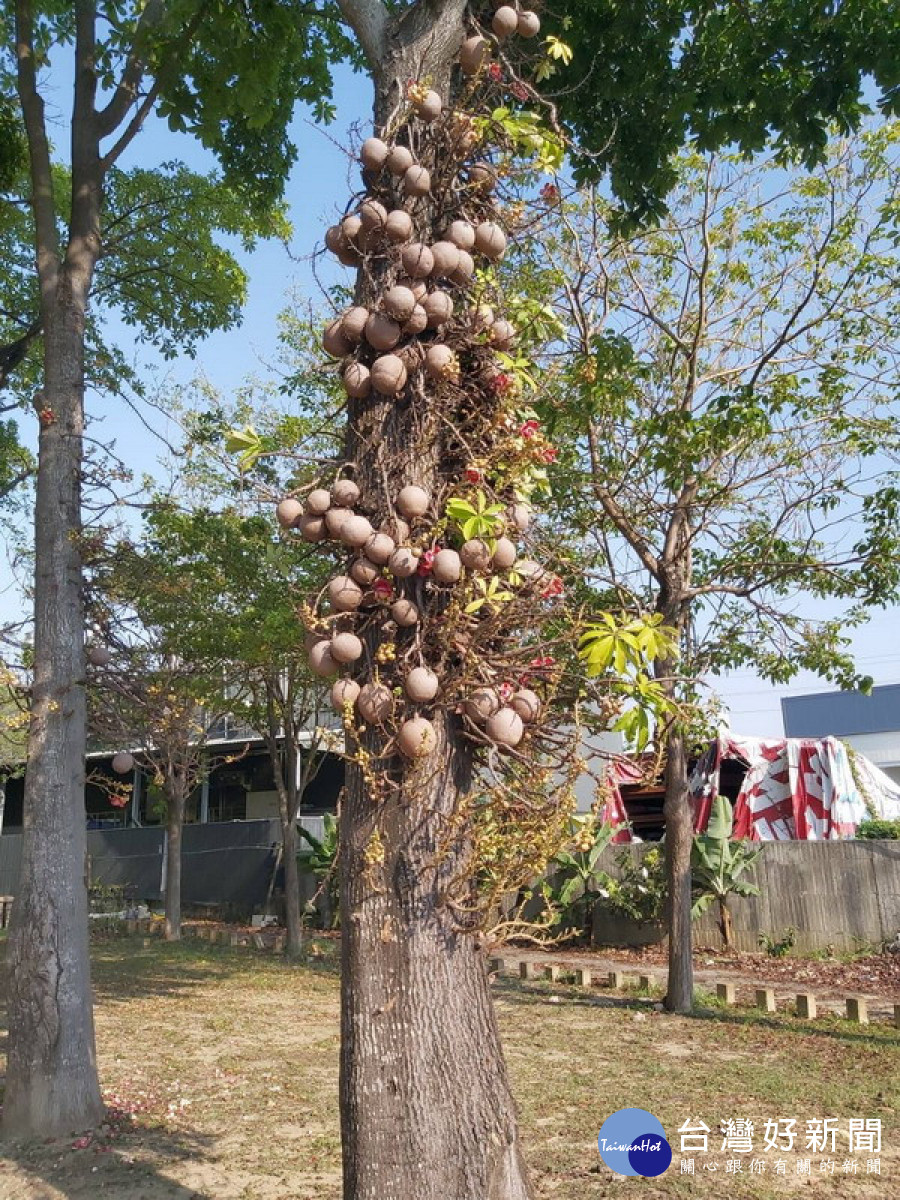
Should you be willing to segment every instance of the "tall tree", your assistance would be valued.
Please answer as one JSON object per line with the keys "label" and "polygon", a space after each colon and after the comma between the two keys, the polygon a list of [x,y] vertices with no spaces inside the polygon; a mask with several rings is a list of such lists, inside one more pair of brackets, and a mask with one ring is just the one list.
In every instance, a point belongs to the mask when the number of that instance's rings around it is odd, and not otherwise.
{"label": "tall tree", "polygon": [[[341,832],[342,890],[342,1112],[345,1196],[357,1200],[400,1190],[425,1197],[463,1194],[513,1200],[530,1196],[511,1097],[482,964],[472,937],[455,922],[446,902],[447,880],[467,862],[464,827],[435,870],[433,850],[445,825],[454,823],[461,797],[472,787],[472,758],[453,719],[436,718],[436,736],[445,769],[424,787],[396,754],[383,770],[393,787],[384,816],[373,831],[373,781],[362,765],[350,770]],[[408,83],[415,80],[464,110],[473,106],[472,92],[453,70],[462,39],[479,28],[461,0],[424,0],[392,7],[378,0],[339,0],[339,7],[359,39],[373,81],[375,134],[429,150],[404,129]],[[366,396],[364,382],[348,406],[346,458],[365,497],[381,496],[383,509],[410,479],[433,495],[445,495],[455,468],[430,410],[383,395]],[[577,104],[591,114],[607,78],[626,79],[624,103],[634,123],[646,109],[646,51],[660,39],[656,18],[636,21],[629,6],[612,5],[603,30],[609,45],[594,47]],[[490,67],[492,81],[511,87],[490,116],[514,140],[534,141],[528,113],[510,116],[536,96],[522,80],[506,76],[507,57]],[[416,236],[427,243],[438,239],[445,226],[441,205],[426,197],[416,208]],[[577,21],[563,36],[589,45],[599,32],[592,10],[562,4],[559,12]],[[386,271],[367,259],[357,281],[356,303],[374,306]],[[642,135],[616,143],[617,151],[636,164],[649,153],[666,158],[672,147],[645,146]],[[678,58],[677,31],[686,24],[683,12],[680,27],[667,28],[662,53],[670,63]],[[589,153],[609,138],[610,129],[587,128],[584,149]],[[478,76],[482,47],[470,46],[467,67]],[[347,261],[353,261],[354,247],[334,233],[332,239]],[[377,865],[384,886],[371,887],[371,867]],[[448,164],[428,158],[435,175]],[[858,87],[862,63],[850,68]],[[535,32],[532,18],[521,28]],[[781,113],[778,129],[792,114]],[[537,67],[546,76],[546,58]]]}
{"label": "tall tree", "polygon": [[[295,151],[285,132],[296,97],[322,102],[330,87],[328,64],[337,38],[333,20],[298,3],[213,6],[191,0],[180,3],[43,5],[27,0],[0,5],[1,94],[16,94],[27,146],[41,342],[41,378],[35,407],[40,425],[35,513],[34,682],[22,872],[10,940],[10,1050],[3,1118],[5,1135],[50,1134],[91,1125],[102,1112],[95,1062],[84,875],[83,761],[85,728],[83,607],[81,593],[81,471],[84,424],[85,332],[94,279],[103,248],[105,204],[111,171],[155,108],[175,127],[191,131],[220,155],[226,174],[248,206],[259,212],[278,198]],[[71,47],[74,84],[70,121],[70,179],[62,194],[57,193],[40,74],[45,64]]]}
{"label": "tall tree", "polygon": [[170,503],[157,506],[148,515],[147,542],[174,584],[159,595],[158,610],[165,609],[179,633],[179,640],[220,661],[221,671],[206,683],[208,703],[241,719],[261,737],[272,766],[281,824],[288,954],[298,955],[303,945],[298,866],[297,814],[305,789],[313,783],[330,737],[319,716],[325,699],[322,681],[310,672],[298,630],[297,608],[306,592],[324,583],[321,563],[308,546],[298,546],[296,536],[282,541],[276,524],[266,515],[243,515],[229,507],[214,511],[206,505],[183,512]]}
{"label": "tall tree", "polygon": [[[693,817],[688,795],[691,714],[707,677],[747,663],[772,682],[785,682],[802,668],[846,687],[866,686],[847,651],[847,631],[866,619],[871,607],[895,602],[900,592],[897,391],[900,363],[892,333],[899,315],[895,289],[899,126],[893,122],[852,141],[833,142],[826,164],[809,175],[787,172],[776,164],[693,155],[680,160],[666,218],[654,229],[620,237],[608,233],[608,204],[597,195],[552,204],[535,250],[542,262],[549,248],[557,268],[541,278],[546,300],[555,285],[568,333],[559,359],[559,403],[546,411],[553,433],[571,448],[556,477],[559,511],[566,525],[583,530],[590,574],[638,609],[653,609],[679,635],[680,655],[657,660],[658,681],[683,712],[657,730],[665,749],[666,848],[669,895],[669,1008],[687,1012],[692,1006],[690,859]],[[812,616],[824,600],[841,615]]]}

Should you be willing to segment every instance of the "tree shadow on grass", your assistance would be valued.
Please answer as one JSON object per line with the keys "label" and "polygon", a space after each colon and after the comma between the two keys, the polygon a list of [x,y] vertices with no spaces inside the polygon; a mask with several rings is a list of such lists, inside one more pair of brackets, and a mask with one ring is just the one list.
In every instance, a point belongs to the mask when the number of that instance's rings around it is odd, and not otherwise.
{"label": "tree shadow on grass", "polygon": [[[829,1038],[846,1043],[857,1043],[888,1048],[900,1047],[900,1031],[894,1031],[890,1026],[880,1023],[861,1029],[835,1016],[825,1016],[815,1021],[804,1021],[785,1013],[784,1018],[728,1007],[711,1007],[698,1004],[690,1015],[682,1014],[680,1019],[759,1029],[777,1033]],[[584,991],[572,992],[563,984],[559,989],[550,984],[531,985],[501,976],[493,983],[494,998],[523,1007],[545,1006],[555,1009],[568,1007],[589,1008],[628,1009],[639,1012],[661,1007],[659,997],[634,995],[624,997]],[[559,999],[550,1001],[551,995]]]}
{"label": "tree shadow on grass", "polygon": [[5,1170],[0,1170],[0,1194],[42,1200],[44,1196],[61,1195],[70,1200],[90,1200],[99,1195],[115,1200],[218,1200],[213,1194],[181,1184],[166,1172],[167,1165],[206,1158],[212,1143],[212,1138],[189,1131],[137,1126],[110,1141],[99,1134],[84,1148],[76,1148],[76,1137],[49,1141],[10,1142],[0,1145],[0,1163],[7,1162],[18,1168],[15,1179],[16,1187],[27,1186],[29,1191],[1,1191],[10,1178]]}

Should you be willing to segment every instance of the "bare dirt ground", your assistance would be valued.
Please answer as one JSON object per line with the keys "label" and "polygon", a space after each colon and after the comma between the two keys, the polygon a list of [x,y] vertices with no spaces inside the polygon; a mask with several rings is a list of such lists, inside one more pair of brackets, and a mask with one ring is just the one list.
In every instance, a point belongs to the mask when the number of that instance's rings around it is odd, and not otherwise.
{"label": "bare dirt ground", "polygon": [[[624,998],[502,977],[495,984],[498,1011],[539,1200],[605,1200],[612,1197],[727,1197],[731,1200],[774,1200],[787,1196],[885,1200],[900,1196],[900,1031],[885,1025],[864,1030],[829,1017],[812,1026],[790,1018],[710,1007],[688,1020],[656,1012],[647,998]],[[95,947],[98,1055],[110,1113],[106,1126],[62,1141],[0,1147],[0,1200],[340,1200],[337,1099],[338,987],[331,944],[322,942],[308,962],[294,966],[269,952],[194,942],[172,947],[151,938],[113,938]],[[609,1113],[628,1105],[648,1109],[662,1121],[676,1154],[671,1170],[658,1180],[620,1179],[598,1162],[597,1130]],[[867,1171],[868,1153],[848,1153],[848,1119],[881,1120],[880,1176]],[[687,1119],[710,1126],[709,1154],[694,1154],[695,1175],[682,1175],[678,1127]],[[762,1131],[767,1119],[795,1118],[799,1152],[763,1152]],[[754,1122],[754,1153],[721,1152],[720,1122],[733,1117]],[[803,1148],[808,1120],[838,1120],[836,1152],[824,1154]],[[750,1173],[753,1159],[765,1163],[765,1174]],[[726,1173],[728,1160],[741,1162],[741,1172]],[[797,1174],[797,1162],[809,1159],[809,1173]],[[785,1161],[785,1175],[775,1175],[776,1157]],[[856,1173],[843,1166],[856,1159]]]}

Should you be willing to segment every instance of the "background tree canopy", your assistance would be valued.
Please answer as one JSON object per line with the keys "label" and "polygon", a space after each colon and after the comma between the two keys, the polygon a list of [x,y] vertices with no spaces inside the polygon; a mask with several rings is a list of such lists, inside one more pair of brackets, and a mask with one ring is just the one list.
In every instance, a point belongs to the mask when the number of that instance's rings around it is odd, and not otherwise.
{"label": "background tree canopy", "polygon": [[843,3],[811,3],[807,0],[705,0],[690,4],[673,0],[561,0],[547,14],[547,27],[572,45],[574,56],[556,100],[560,117],[574,137],[579,150],[576,161],[579,178],[597,180],[609,171],[612,189],[630,215],[637,220],[659,217],[665,210],[665,196],[677,180],[671,157],[689,142],[706,151],[733,144],[742,152],[757,152],[772,142],[809,166],[822,159],[832,123],[844,133],[856,128],[870,110],[862,95],[867,76],[878,92],[877,105],[885,115],[900,112],[900,6],[896,0],[847,0]]}

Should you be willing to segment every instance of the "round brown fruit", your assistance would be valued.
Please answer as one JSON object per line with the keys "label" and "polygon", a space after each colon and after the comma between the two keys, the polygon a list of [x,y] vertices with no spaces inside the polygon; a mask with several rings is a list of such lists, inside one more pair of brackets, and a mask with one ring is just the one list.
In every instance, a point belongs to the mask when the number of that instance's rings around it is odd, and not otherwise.
{"label": "round brown fruit", "polygon": [[460,256],[460,249],[452,241],[444,240],[434,243],[431,248],[434,263],[431,275],[433,279],[450,277],[459,266]]}
{"label": "round brown fruit", "polygon": [[455,380],[459,379],[459,365],[457,357],[451,348],[441,343],[438,343],[427,348],[425,364],[427,373],[432,378],[438,381]]}
{"label": "round brown fruit", "polygon": [[349,576],[337,576],[328,583],[328,596],[332,606],[337,612],[346,612],[355,611],[359,606],[362,600],[362,591],[359,585]]}
{"label": "round brown fruit", "polygon": [[523,722],[530,723],[537,721],[541,712],[541,701],[535,692],[529,689],[520,689],[515,692],[510,701],[510,705],[521,718]]}
{"label": "round brown fruit", "polygon": [[425,307],[417,303],[414,308],[410,317],[402,326],[402,332],[404,336],[416,336],[425,330],[428,326],[428,319]]}
{"label": "round brown fruit", "polygon": [[461,249],[459,265],[452,275],[450,280],[459,285],[465,285],[471,280],[475,272],[475,264],[471,254],[467,251]]}
{"label": "round brown fruit", "polygon": [[330,641],[323,640],[316,643],[309,652],[309,664],[313,673],[320,677],[325,677],[338,673],[338,664],[331,654]]}
{"label": "round brown fruit", "polygon": [[366,322],[370,312],[365,306],[355,306],[345,311],[340,320],[340,332],[345,341],[352,345],[358,344],[362,339]]}
{"label": "round brown fruit", "polygon": [[379,171],[385,164],[389,151],[387,144],[377,137],[370,137],[364,141],[361,148],[360,157],[363,167],[371,171]]}
{"label": "round brown fruit", "polygon": [[326,513],[324,518],[327,531],[330,537],[336,539],[340,538],[343,526],[347,519],[354,515],[352,511],[348,508],[342,507],[333,507]]}
{"label": "round brown fruit", "polygon": [[490,328],[490,339],[494,348],[501,351],[509,350],[512,346],[515,339],[515,330],[512,324],[508,320],[501,318],[494,320]]}
{"label": "round brown fruit", "polygon": [[331,497],[333,505],[344,507],[353,507],[360,499],[360,490],[358,486],[352,479],[338,479],[331,489]]}
{"label": "round brown fruit", "polygon": [[303,505],[293,497],[285,497],[278,504],[276,508],[276,517],[279,524],[283,529],[289,529],[295,527],[303,512]]}
{"label": "round brown fruit", "polygon": [[375,349],[379,351],[387,351],[393,349],[399,341],[401,336],[400,325],[388,316],[382,313],[372,313],[366,322],[365,333],[367,342]]}
{"label": "round brown fruit", "polygon": [[357,661],[363,654],[363,643],[357,635],[347,631],[335,633],[330,642],[331,656],[339,663],[344,664]]}
{"label": "round brown fruit", "polygon": [[371,683],[362,687],[357,702],[358,711],[365,721],[374,724],[379,724],[388,719],[393,711],[393,697],[389,688],[382,684]]}
{"label": "round brown fruit", "polygon": [[342,711],[347,704],[354,705],[360,693],[361,687],[354,679],[340,679],[333,684],[330,695],[332,707],[338,712]]}
{"label": "round brown fruit", "polygon": [[325,488],[316,488],[309,492],[306,498],[305,507],[306,512],[311,515],[320,516],[324,515],[331,506],[331,495]]}
{"label": "round brown fruit", "polygon": [[344,521],[339,539],[350,548],[361,549],[371,538],[373,531],[371,523],[364,516],[355,515]]}
{"label": "round brown fruit", "polygon": [[471,251],[475,243],[475,231],[473,226],[467,221],[459,219],[452,222],[445,232],[445,237],[463,251]]}
{"label": "round brown fruit", "polygon": [[419,611],[415,604],[405,597],[400,597],[393,602],[390,610],[392,618],[399,627],[411,627],[419,621]]}
{"label": "round brown fruit", "polygon": [[503,537],[499,537],[496,541],[492,561],[495,568],[502,569],[509,569],[514,563],[517,556],[517,550],[515,545],[509,538]]}
{"label": "round brown fruit", "polygon": [[434,268],[434,259],[431,249],[423,243],[417,242],[405,246],[401,253],[401,260],[403,268],[407,275],[414,279],[424,280],[430,276]]}
{"label": "round brown fruit", "polygon": [[432,576],[438,582],[444,584],[454,584],[460,579],[462,567],[460,556],[454,549],[444,548],[436,554],[432,563]]}
{"label": "round brown fruit", "polygon": [[303,540],[310,543],[325,541],[328,535],[323,517],[310,514],[303,514],[297,523],[297,527]]}
{"label": "round brown fruit", "polygon": [[506,234],[496,222],[486,221],[479,224],[475,230],[475,248],[486,257],[492,261],[496,261],[503,257],[507,244]]}
{"label": "round brown fruit", "polygon": [[528,505],[519,503],[513,506],[510,513],[511,519],[516,528],[523,533],[527,531],[531,522],[531,510]]}
{"label": "round brown fruit", "polygon": [[134,756],[127,752],[119,752],[113,756],[111,764],[112,770],[118,774],[128,774],[134,769],[135,763]]}
{"label": "round brown fruit", "polygon": [[497,172],[491,164],[486,162],[479,162],[470,167],[467,175],[470,186],[480,192],[490,194],[497,186]]}
{"label": "round brown fruit", "polygon": [[409,578],[416,572],[419,559],[409,547],[398,547],[391,555],[387,565],[390,572],[397,578]]}
{"label": "round brown fruit", "polygon": [[439,690],[439,678],[430,668],[420,666],[412,669],[406,677],[404,684],[404,688],[409,698],[416,703],[426,703],[434,699]]}
{"label": "round brown fruit", "polygon": [[364,551],[366,556],[371,562],[382,566],[387,564],[396,547],[393,539],[384,532],[373,532],[364,545]]}
{"label": "round brown fruit", "polygon": [[396,176],[402,176],[414,163],[414,159],[411,152],[407,147],[400,145],[395,145],[389,152],[386,161],[386,166],[391,173]]}
{"label": "round brown fruit", "polygon": [[371,368],[371,382],[376,391],[382,395],[391,396],[398,394],[403,388],[407,381],[407,370],[402,360],[394,354],[388,354],[376,359]]}
{"label": "round brown fruit", "polygon": [[405,721],[398,732],[398,746],[405,757],[416,759],[426,758],[433,753],[437,744],[437,737],[434,727],[431,722],[424,718],[418,717]]}
{"label": "round brown fruit", "polygon": [[477,723],[484,723],[500,709],[500,701],[498,693],[492,688],[480,688],[464,701],[464,709],[469,718]]}
{"label": "round brown fruit", "polygon": [[453,316],[454,306],[452,298],[449,293],[442,291],[435,291],[426,297],[423,306],[428,328],[436,328],[448,322]]}
{"label": "round brown fruit", "polygon": [[484,540],[476,538],[465,541],[460,552],[460,557],[463,565],[470,571],[487,571],[491,563],[491,548]]}
{"label": "round brown fruit", "polygon": [[331,322],[325,329],[322,341],[323,347],[330,356],[337,358],[345,357],[353,349],[343,336],[341,328],[341,318]]}
{"label": "round brown fruit", "polygon": [[366,557],[360,557],[352,562],[349,569],[350,577],[362,587],[369,587],[381,574],[380,567],[375,563]]}
{"label": "round brown fruit", "polygon": [[509,37],[517,31],[519,20],[519,15],[514,7],[503,5],[496,11],[492,20],[492,29],[496,36],[501,39]]}
{"label": "round brown fruit", "polygon": [[483,37],[476,35],[465,40],[461,47],[459,55],[460,66],[463,73],[468,76],[475,76],[490,56],[490,48],[487,42]]}
{"label": "round brown fruit", "polygon": [[359,213],[362,229],[368,233],[382,231],[387,221],[388,212],[384,205],[378,201],[370,199],[364,202],[359,209]]}
{"label": "round brown fruit", "polygon": [[396,244],[402,244],[411,238],[413,231],[413,222],[409,214],[404,209],[395,209],[390,212],[385,223],[384,232],[388,240]]}
{"label": "round brown fruit", "polygon": [[519,35],[525,38],[531,38],[536,36],[540,30],[541,24],[538,14],[532,11],[521,11],[518,20],[518,31]]}
{"label": "round brown fruit", "polygon": [[414,108],[417,115],[424,121],[431,122],[437,119],[440,115],[443,107],[440,95],[435,90],[428,90],[423,97],[414,103]]}
{"label": "round brown fruit", "polygon": [[417,302],[412,289],[401,285],[394,285],[383,295],[382,305],[386,313],[396,321],[403,323],[410,318]]}
{"label": "round brown fruit", "polygon": [[364,399],[371,393],[371,377],[369,369],[359,362],[349,364],[343,373],[342,380],[347,395],[355,399]]}
{"label": "round brown fruit", "polygon": [[424,489],[416,485],[408,485],[402,489],[397,498],[397,507],[403,516],[409,519],[413,519],[423,516],[427,511],[430,504],[430,494]]}
{"label": "round brown fruit", "polygon": [[524,732],[524,724],[519,714],[512,707],[502,707],[486,721],[486,732],[491,739],[501,745],[515,747],[522,739]]}

